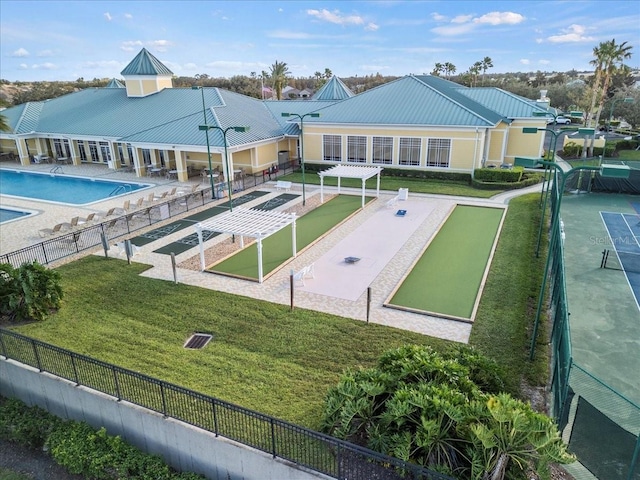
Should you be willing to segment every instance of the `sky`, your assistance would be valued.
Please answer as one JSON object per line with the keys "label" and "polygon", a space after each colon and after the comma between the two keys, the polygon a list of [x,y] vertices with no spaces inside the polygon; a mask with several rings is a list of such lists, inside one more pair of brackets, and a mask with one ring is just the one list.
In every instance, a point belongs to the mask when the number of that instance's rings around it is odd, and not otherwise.
{"label": "sky", "polygon": [[9,81],[48,81],[123,77],[119,74],[144,46],[178,76],[206,75],[220,77],[268,73],[274,61],[285,62],[292,77],[308,77],[327,69],[339,77],[374,75],[401,75],[431,73],[436,63],[452,63],[459,74],[478,61],[490,56],[493,66],[487,73],[592,70],[593,48],[603,41],[614,39],[632,46],[633,57],[625,63],[634,69],[640,66],[640,1],[636,0],[442,1],[399,0],[359,1],[238,0],[234,1],[108,1],[0,0],[0,78]]}

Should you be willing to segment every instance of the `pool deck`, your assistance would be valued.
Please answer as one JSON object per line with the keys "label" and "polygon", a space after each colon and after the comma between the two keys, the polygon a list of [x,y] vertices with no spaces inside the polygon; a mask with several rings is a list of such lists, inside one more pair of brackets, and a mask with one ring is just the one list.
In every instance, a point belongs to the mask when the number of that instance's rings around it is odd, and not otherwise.
{"label": "pool deck", "polygon": [[[351,251],[357,245],[364,245],[371,236],[370,228],[387,233],[390,226],[380,219],[396,211],[386,207],[387,201],[395,196],[397,192],[381,192],[380,197],[274,274],[261,284],[254,282],[182,268],[177,271],[178,282],[288,305],[290,304],[290,270],[297,271],[313,263],[317,264],[316,279],[305,280],[306,286],[298,285],[295,291],[295,306],[365,321],[367,308],[367,286],[371,287],[370,322],[408,330],[443,339],[467,343],[471,332],[472,324],[382,307],[383,303],[411,267],[450,210],[458,203],[483,206],[504,207],[512,197],[540,189],[539,185],[529,189],[501,194],[489,199],[409,193],[407,217],[398,220],[409,220],[414,210],[426,211],[423,219],[393,241],[397,244],[391,253],[382,255],[378,249]],[[97,203],[88,207],[69,206],[4,197],[0,197],[0,203],[8,206],[38,210],[39,214],[17,222],[11,222],[0,229],[1,252],[10,252],[42,241],[38,234],[40,228],[50,228],[75,216],[122,206],[124,200],[134,200],[152,191],[160,193],[174,186],[184,185],[174,180],[138,178],[133,174],[108,170],[106,166],[86,165],[67,168],[65,173],[127,181],[139,181],[157,184],[152,189]],[[336,293],[335,284],[326,280],[336,274],[324,269],[346,251],[350,255],[369,257],[371,265],[363,262],[362,267],[369,270],[360,282],[347,292]],[[133,260],[155,266],[144,273],[148,277],[173,281],[172,257],[152,252],[186,235],[184,230],[141,247]],[[177,263],[194,256],[198,251],[197,247],[176,256]],[[306,185],[307,199],[319,194],[319,186]],[[32,165],[29,170],[49,171],[50,165]],[[361,190],[342,187],[342,192],[359,195]],[[267,190],[271,187],[276,195],[275,181],[258,187]],[[340,264],[339,268],[360,268],[357,264],[344,266]],[[224,235],[210,242],[225,241]],[[325,191],[335,193],[335,189],[325,187]],[[381,260],[374,268],[375,257]],[[201,183],[199,177],[191,183]],[[294,192],[302,189],[294,185]],[[5,167],[16,168],[14,163]]]}

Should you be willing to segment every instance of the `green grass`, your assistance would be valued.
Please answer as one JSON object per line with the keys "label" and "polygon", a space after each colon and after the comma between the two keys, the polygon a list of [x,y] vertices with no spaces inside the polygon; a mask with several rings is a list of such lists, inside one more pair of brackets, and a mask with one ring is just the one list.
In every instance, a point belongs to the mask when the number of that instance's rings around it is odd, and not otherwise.
{"label": "green grass", "polygon": [[536,349],[536,359],[532,362],[528,361],[532,321],[535,315],[545,259],[545,242],[539,258],[535,258],[535,252],[541,212],[539,194],[529,194],[511,200],[492,263],[471,334],[470,343],[503,366],[507,373],[510,390],[518,391],[520,379],[526,379],[531,385],[544,385],[547,379],[549,360],[545,328],[543,324],[538,332],[538,345]]}
{"label": "green grass", "polygon": [[[322,205],[299,218],[296,223],[296,244],[298,252],[303,249],[361,208],[362,200],[361,196],[345,195],[339,195]],[[292,227],[288,226],[263,240],[263,274],[266,275],[279,267],[293,256],[292,238]],[[257,244],[254,243],[232,256],[208,269],[208,271],[226,273],[249,278],[258,279]],[[373,198],[366,198],[365,203],[369,202]]]}
{"label": "green grass", "polygon": [[[408,343],[448,348],[451,343],[410,332],[303,309],[291,310],[286,306],[186,285],[139,276],[148,266],[97,256],[91,256],[58,268],[65,294],[62,308],[47,321],[14,327],[18,332],[71,350],[312,428],[317,427],[325,394],[345,369],[372,366],[383,351]],[[500,363],[508,374],[507,381],[511,393],[517,392],[522,376],[535,384],[544,384],[547,372],[543,348],[538,349],[535,364],[528,363],[528,327],[535,310],[535,302],[544,258],[534,259],[539,217],[539,194],[531,194],[511,202],[472,333],[471,343]],[[213,333],[214,339],[205,349],[193,351],[181,348],[187,337],[196,331]]]}
{"label": "green grass", "polygon": [[504,211],[500,209],[462,205],[458,205],[454,210],[391,300],[391,304],[463,318],[470,319],[499,225]]}
{"label": "green grass", "polygon": [[0,466],[0,480],[32,480],[33,477],[25,474],[19,473],[9,469]]}
{"label": "green grass", "polygon": [[[380,185],[380,190],[392,191],[396,191],[400,188],[408,188],[410,192],[474,197],[481,198],[488,198],[504,191],[504,189],[486,190],[475,189],[466,182],[442,181],[444,180],[394,177],[390,176],[381,176]],[[362,183],[360,179],[343,178],[340,183],[342,187],[361,188]],[[305,183],[308,185],[320,185],[320,180],[316,172],[305,172]],[[298,183],[302,183],[302,176],[301,172],[294,172],[281,177],[281,179]],[[366,189],[376,189],[376,177],[366,180]],[[328,186],[337,186],[337,178],[333,177],[327,177],[323,183]]]}

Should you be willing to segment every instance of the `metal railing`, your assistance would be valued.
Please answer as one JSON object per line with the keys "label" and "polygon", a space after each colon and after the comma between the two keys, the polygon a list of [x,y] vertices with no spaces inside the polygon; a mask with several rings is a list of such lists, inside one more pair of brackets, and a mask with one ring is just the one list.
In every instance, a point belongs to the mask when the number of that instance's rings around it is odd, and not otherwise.
{"label": "metal railing", "polygon": [[[116,240],[170,218],[183,215],[189,211],[219,199],[211,196],[211,187],[204,186],[201,190],[149,206],[103,222],[69,232],[18,250],[0,255],[0,263],[7,263],[16,268],[25,263],[36,261],[44,265],[49,265],[73,255],[92,249],[101,245],[103,233],[108,240]],[[233,181],[233,189],[237,192],[260,185],[273,180],[280,176],[294,171],[297,166],[289,162],[253,175],[247,175]],[[226,187],[219,189],[222,193],[226,192]]]}
{"label": "metal railing", "polygon": [[0,355],[13,360],[109,395],[120,401],[126,401],[230,439],[307,468],[335,478],[356,480],[454,480],[450,477],[416,465],[366,449],[342,440],[172,384],[6,330],[0,328]]}

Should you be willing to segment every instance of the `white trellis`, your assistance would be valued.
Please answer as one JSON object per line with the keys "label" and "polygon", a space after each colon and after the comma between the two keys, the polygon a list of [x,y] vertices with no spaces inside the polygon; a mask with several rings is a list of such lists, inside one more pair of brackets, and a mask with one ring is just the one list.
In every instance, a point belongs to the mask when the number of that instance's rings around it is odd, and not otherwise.
{"label": "white trellis", "polygon": [[323,191],[324,177],[338,177],[338,195],[340,192],[341,178],[359,178],[362,182],[362,208],[364,208],[365,202],[365,183],[367,179],[377,175],[376,192],[376,197],[379,197],[380,183],[380,174],[383,168],[378,166],[338,165],[329,169],[319,172],[321,187],[321,202],[324,201]]}
{"label": "white trellis", "polygon": [[220,214],[209,220],[197,223],[195,227],[199,242],[201,265],[201,270],[204,271],[206,267],[202,231],[204,230],[234,235],[240,238],[240,247],[244,247],[244,236],[257,239],[258,263],[258,279],[261,284],[263,280],[263,261],[262,240],[279,231],[288,225],[292,224],[292,256],[296,257],[297,253],[296,238],[296,214],[272,211],[249,209],[239,207],[231,211]]}

